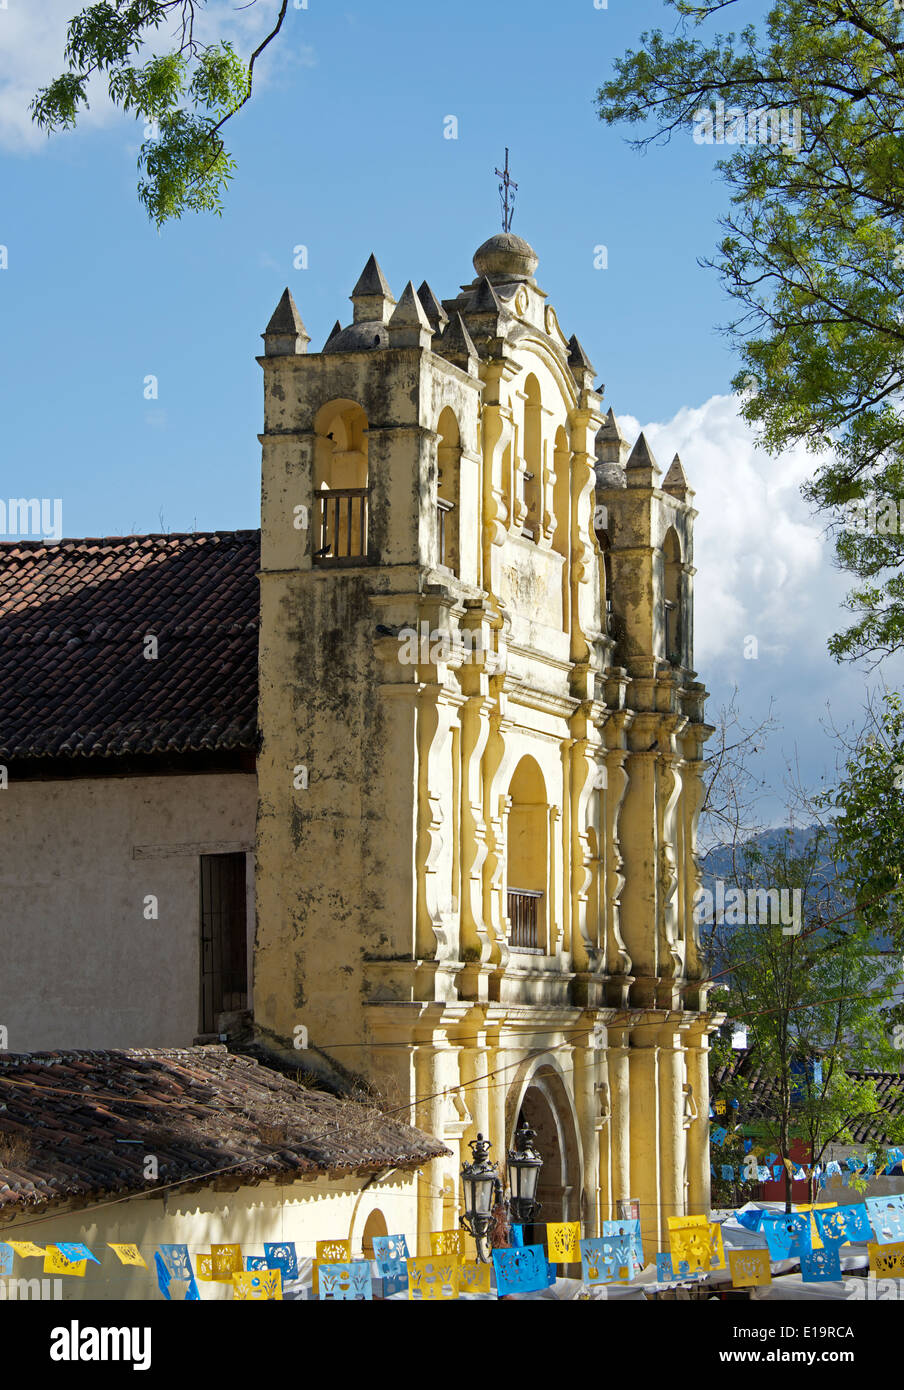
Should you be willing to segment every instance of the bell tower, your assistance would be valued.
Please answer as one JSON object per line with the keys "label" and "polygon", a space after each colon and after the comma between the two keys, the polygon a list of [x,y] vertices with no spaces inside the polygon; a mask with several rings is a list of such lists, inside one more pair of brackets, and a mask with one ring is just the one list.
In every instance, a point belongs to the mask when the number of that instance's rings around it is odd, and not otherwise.
{"label": "bell tower", "polygon": [[421,1236],[457,1218],[459,1162],[479,1130],[502,1157],[522,1119],[544,1137],[543,1219],[582,1220],[589,1235],[629,1197],[642,1198],[647,1240],[660,1239],[666,1213],[703,1210],[708,1199],[706,1036],[711,1029],[691,925],[705,693],[692,667],[692,494],[677,459],[664,480],[642,436],[631,451],[602,407],[592,365],[576,336],[566,337],[535,275],[539,259],[529,244],[506,228],[474,253],[475,277],[447,300],[409,281],[397,300],[373,255],[352,291],[352,323],[335,326],[317,353],[287,289],[264,333],[259,799],[256,861],[255,1024],[260,1044],[304,1067],[375,1084],[410,1119],[446,1143],[452,1157],[435,1161],[421,1199]]}

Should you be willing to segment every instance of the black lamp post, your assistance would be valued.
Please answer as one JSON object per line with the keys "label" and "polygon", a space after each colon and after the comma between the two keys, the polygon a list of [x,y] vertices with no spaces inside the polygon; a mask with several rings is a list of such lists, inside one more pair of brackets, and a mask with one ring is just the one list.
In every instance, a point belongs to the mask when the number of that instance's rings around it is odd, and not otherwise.
{"label": "black lamp post", "polygon": [[514,1148],[508,1152],[508,1166],[511,1186],[510,1205],[512,1220],[520,1225],[531,1221],[542,1206],[536,1199],[538,1181],[543,1162],[534,1145],[536,1133],[524,1123],[515,1135]]}
{"label": "black lamp post", "polygon": [[[475,1239],[478,1261],[489,1261],[489,1233],[494,1221],[496,1209],[503,1205],[503,1188],[496,1164],[488,1159],[491,1144],[478,1134],[476,1141],[471,1141],[472,1161],[463,1165],[461,1174],[465,1197],[465,1209],[460,1219],[462,1224]],[[508,1154],[508,1165],[511,1176],[511,1195],[505,1206],[513,1221],[520,1225],[531,1220],[539,1209],[536,1194],[539,1172],[543,1162],[534,1146],[535,1132],[525,1125],[515,1135],[515,1146]]]}
{"label": "black lamp post", "polygon": [[463,1165],[461,1173],[465,1196],[465,1210],[460,1219],[462,1224],[474,1238],[477,1248],[477,1255],[480,1262],[488,1262],[487,1238],[494,1219],[494,1209],[502,1200],[502,1186],[497,1167],[488,1157],[491,1145],[479,1132],[477,1138],[469,1144],[472,1154],[472,1161]]}

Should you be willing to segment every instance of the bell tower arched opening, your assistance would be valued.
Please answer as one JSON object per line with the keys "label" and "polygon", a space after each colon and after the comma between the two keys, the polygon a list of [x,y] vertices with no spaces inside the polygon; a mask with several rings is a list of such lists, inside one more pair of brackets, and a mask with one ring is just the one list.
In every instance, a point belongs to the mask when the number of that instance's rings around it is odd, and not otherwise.
{"label": "bell tower arched opening", "polygon": [[367,416],[362,407],[353,401],[339,399],[327,403],[317,412],[314,422],[315,439],[313,480],[314,520],[314,564],[340,564],[366,559],[368,536],[368,475]]}
{"label": "bell tower arched opening", "polygon": [[664,571],[663,576],[664,640],[664,657],[674,666],[683,666],[684,627],[682,605],[682,562],[680,542],[674,527],[670,527],[663,542]]}
{"label": "bell tower arched opening", "polygon": [[451,570],[457,576],[460,572],[459,530],[460,522],[460,467],[461,447],[460,432],[457,419],[451,408],[445,407],[440,415],[437,430],[440,437],[437,448],[438,475],[437,480],[437,563]]}

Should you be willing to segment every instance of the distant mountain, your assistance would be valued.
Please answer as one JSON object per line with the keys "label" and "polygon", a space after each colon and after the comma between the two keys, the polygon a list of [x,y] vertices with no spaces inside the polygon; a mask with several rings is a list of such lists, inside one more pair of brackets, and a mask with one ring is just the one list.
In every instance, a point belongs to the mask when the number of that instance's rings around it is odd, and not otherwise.
{"label": "distant mountain", "polygon": [[[789,847],[794,854],[802,854],[812,842],[819,828],[815,826],[788,829],[780,827],[770,828],[750,837],[739,848],[738,859],[741,863],[744,844],[768,854],[776,849]],[[704,887],[711,887],[707,879],[729,881],[733,872],[734,854],[731,845],[718,845],[700,856]]]}
{"label": "distant mountain", "polygon": [[[750,838],[739,846],[735,855],[730,845],[718,845],[701,857],[701,887],[710,891],[715,917],[717,895],[724,904],[726,916],[730,910],[729,890],[735,886],[734,873],[735,859],[743,874],[745,844],[762,851],[766,856],[778,849],[788,849],[795,855],[805,852],[818,833],[818,826],[796,828],[770,828]],[[850,908],[849,900],[835,888],[836,870],[829,856],[830,844],[827,840],[823,848],[824,862],[816,867],[813,884],[815,895],[824,904],[825,918],[842,919]],[[728,978],[729,961],[726,952],[729,944],[732,919],[729,915],[728,922],[721,922],[716,940],[711,943],[714,953],[712,963],[713,971]],[[877,974],[897,967],[897,953],[891,954],[891,941],[878,934],[873,940]],[[763,866],[763,882],[756,882],[753,887],[767,889],[778,886],[766,882],[767,869]],[[699,929],[704,937],[712,930],[712,921],[701,923]],[[904,986],[900,986],[896,992],[898,998],[904,997]],[[717,890],[721,880],[722,891]]]}

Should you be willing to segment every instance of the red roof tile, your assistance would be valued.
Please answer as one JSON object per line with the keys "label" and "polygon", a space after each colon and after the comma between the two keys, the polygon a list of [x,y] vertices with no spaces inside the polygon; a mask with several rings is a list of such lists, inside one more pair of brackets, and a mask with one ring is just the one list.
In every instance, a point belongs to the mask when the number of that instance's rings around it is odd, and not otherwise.
{"label": "red roof tile", "polygon": [[[108,757],[229,750],[251,751],[256,747],[259,534],[256,530],[0,544],[0,760],[78,757]],[[145,658],[145,637],[157,637],[157,659]]]}
{"label": "red roof tile", "polygon": [[[733,1092],[743,1094],[743,1119],[771,1118],[776,1113],[779,1095],[778,1079],[757,1063],[753,1049],[738,1050],[730,1066],[724,1065],[715,1069],[711,1078],[711,1094],[713,1099],[730,1086]],[[856,1070],[846,1073],[854,1081],[873,1080],[879,1104],[884,1108],[880,1116],[850,1116],[850,1127],[854,1143],[889,1142],[884,1121],[885,1114],[899,1120],[904,1114],[904,1073]]]}
{"label": "red roof tile", "polygon": [[158,1160],[158,1184],[185,1182],[186,1187],[216,1181],[217,1171],[229,1168],[223,1179],[252,1184],[268,1179],[416,1168],[448,1151],[437,1140],[364,1104],[300,1086],[290,1077],[219,1045],[181,1050],[169,1049],[21,1054],[0,1053],[0,1219],[55,1201],[77,1197],[148,1192],[150,1185],[144,1174],[144,1156],[152,1152]]}

